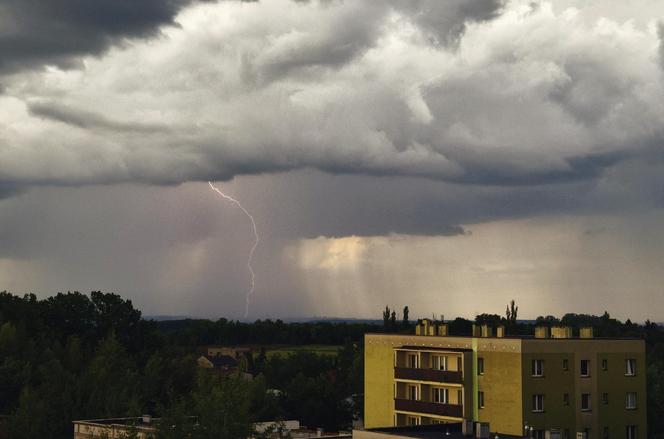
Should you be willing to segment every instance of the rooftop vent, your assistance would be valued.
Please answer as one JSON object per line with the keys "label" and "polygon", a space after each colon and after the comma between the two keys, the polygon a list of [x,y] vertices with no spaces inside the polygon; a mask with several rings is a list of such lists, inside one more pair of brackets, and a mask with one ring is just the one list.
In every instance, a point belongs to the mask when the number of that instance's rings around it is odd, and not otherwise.
{"label": "rooftop vent", "polygon": [[582,327],[581,329],[580,327],[580,332],[579,337],[585,339],[589,339],[593,338],[593,328],[591,327]]}
{"label": "rooftop vent", "polygon": [[563,339],[572,338],[572,328],[567,326],[557,326],[559,327],[555,327],[551,328],[551,338],[559,339]]}
{"label": "rooftop vent", "polygon": [[544,338],[549,338],[549,328],[545,326],[537,326],[535,329],[535,338],[546,339]]}

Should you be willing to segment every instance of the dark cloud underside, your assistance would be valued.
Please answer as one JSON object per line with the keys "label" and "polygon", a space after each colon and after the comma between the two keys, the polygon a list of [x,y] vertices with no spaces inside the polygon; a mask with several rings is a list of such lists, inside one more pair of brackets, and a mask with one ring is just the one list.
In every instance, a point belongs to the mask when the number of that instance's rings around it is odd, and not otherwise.
{"label": "dark cloud underside", "polygon": [[71,66],[75,61],[77,56],[88,54],[100,54],[111,45],[126,38],[153,36],[161,25],[173,23],[174,16],[183,7],[195,0],[45,0],[0,0],[0,73],[41,66],[47,64],[63,67]]}

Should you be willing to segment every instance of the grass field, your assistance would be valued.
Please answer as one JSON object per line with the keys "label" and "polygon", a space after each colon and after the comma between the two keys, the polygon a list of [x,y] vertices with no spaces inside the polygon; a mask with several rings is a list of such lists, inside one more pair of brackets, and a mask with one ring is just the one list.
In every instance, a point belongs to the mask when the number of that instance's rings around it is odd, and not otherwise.
{"label": "grass field", "polygon": [[302,345],[298,346],[275,346],[267,348],[266,352],[268,357],[276,355],[280,355],[284,356],[291,355],[298,352],[310,352],[319,355],[336,356],[341,348],[341,346],[333,345]]}

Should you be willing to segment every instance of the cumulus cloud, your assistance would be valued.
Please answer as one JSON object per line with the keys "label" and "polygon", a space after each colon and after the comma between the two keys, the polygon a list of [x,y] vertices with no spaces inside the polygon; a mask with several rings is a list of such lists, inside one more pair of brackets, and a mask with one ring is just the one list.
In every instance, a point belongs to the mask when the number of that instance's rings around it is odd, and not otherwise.
{"label": "cumulus cloud", "polygon": [[[630,22],[587,17],[573,7],[557,12],[550,3],[478,1],[359,2],[295,2],[277,0],[257,3],[227,2],[193,4],[171,20],[178,26],[162,27],[185,2],[148,3],[123,26],[84,9],[66,16],[68,20],[88,21],[105,36],[153,34],[159,28],[160,36],[117,47],[98,58],[85,57],[77,68],[27,72],[7,77],[5,95],[0,101],[0,180],[16,186],[36,184],[74,185],[132,181],[165,184],[312,168],[335,174],[398,175],[467,184],[496,185],[529,185],[594,179],[615,165],[659,148],[664,138],[661,127],[664,107],[658,61],[659,39],[655,27],[639,27]],[[22,7],[10,2],[9,14],[28,14],[33,1]],[[115,14],[127,14],[125,3],[108,6]]]}

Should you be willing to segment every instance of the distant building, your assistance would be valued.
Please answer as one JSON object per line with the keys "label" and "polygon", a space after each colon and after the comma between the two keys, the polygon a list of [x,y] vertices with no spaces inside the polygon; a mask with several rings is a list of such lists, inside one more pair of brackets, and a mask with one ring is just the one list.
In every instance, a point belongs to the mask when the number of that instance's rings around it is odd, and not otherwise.
{"label": "distant building", "polygon": [[502,435],[527,436],[536,439],[646,439],[646,380],[645,344],[643,340],[593,338],[592,328],[582,328],[579,338],[572,338],[571,328],[537,328],[535,337],[505,337],[504,328],[474,327],[474,336],[449,336],[447,324],[424,320],[417,323],[416,335],[365,334],[365,428],[370,431],[377,428],[445,423],[480,422],[488,423],[490,431]]}
{"label": "distant building", "polygon": [[[74,439],[92,439],[105,438],[112,439],[121,438],[129,433],[136,432],[138,439],[152,439],[156,437],[159,420],[146,415],[139,418],[121,418],[74,421]],[[288,433],[292,439],[306,439],[320,437],[327,439],[339,439],[352,437],[350,432],[346,433],[326,433],[321,429],[308,429],[300,425],[299,420],[280,421],[274,421],[253,424],[253,429],[259,433],[275,431],[274,438],[280,438],[279,429],[283,433]]]}
{"label": "distant building", "polygon": [[210,369],[223,376],[227,376],[240,373],[246,379],[252,379],[252,375],[246,372],[248,366],[251,362],[252,350],[248,348],[226,347],[214,346],[206,348],[206,354],[199,357],[197,361],[198,365],[203,368]]}
{"label": "distant building", "polygon": [[153,439],[156,434],[156,423],[159,419],[153,419],[149,416],[143,416],[139,418],[120,418],[73,421],[74,433],[74,439],[86,439],[107,438],[111,439],[120,438],[131,432],[136,432],[138,439]]}
{"label": "distant building", "polygon": [[300,425],[300,422],[296,420],[287,420],[285,421],[274,421],[257,423],[253,424],[254,430],[255,432],[264,434],[267,432],[271,432],[274,438],[282,438],[286,432],[291,439],[307,439],[321,437],[328,439],[352,438],[352,432],[343,432],[327,433],[320,429],[309,429]]}
{"label": "distant building", "polygon": [[207,355],[211,357],[220,356],[228,356],[233,358],[237,360],[244,358],[253,354],[253,350],[249,347],[237,347],[215,346],[208,346],[206,350],[207,350]]}

